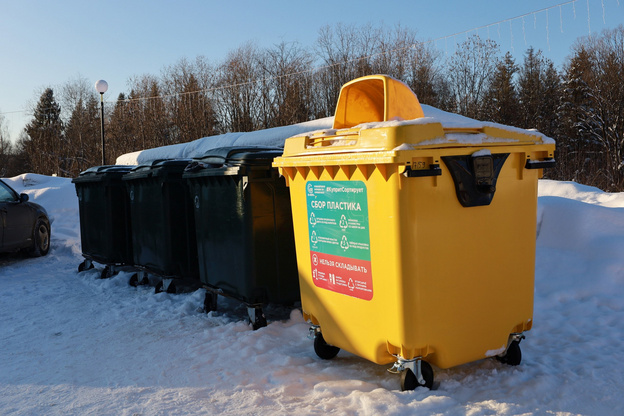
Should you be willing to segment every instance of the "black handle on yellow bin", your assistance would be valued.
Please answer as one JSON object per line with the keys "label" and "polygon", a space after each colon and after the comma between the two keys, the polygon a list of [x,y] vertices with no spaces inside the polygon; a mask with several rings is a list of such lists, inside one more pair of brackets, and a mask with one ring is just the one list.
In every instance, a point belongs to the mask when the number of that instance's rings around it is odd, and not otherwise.
{"label": "black handle on yellow bin", "polygon": [[407,165],[405,170],[403,174],[407,177],[420,177],[435,176],[439,176],[443,173],[439,165],[440,164],[430,164],[428,169],[424,169],[412,170],[411,166]]}
{"label": "black handle on yellow bin", "polygon": [[458,200],[463,207],[474,207],[490,205],[494,197],[496,190],[497,180],[504,164],[510,153],[502,153],[500,154],[464,155],[450,156],[443,156],[442,159],[449,171],[454,182],[456,193]]}
{"label": "black handle on yellow bin", "polygon": [[556,166],[556,162],[554,158],[549,158],[551,159],[537,160],[532,160],[528,159],[526,162],[525,167],[527,169],[537,169],[552,168]]}

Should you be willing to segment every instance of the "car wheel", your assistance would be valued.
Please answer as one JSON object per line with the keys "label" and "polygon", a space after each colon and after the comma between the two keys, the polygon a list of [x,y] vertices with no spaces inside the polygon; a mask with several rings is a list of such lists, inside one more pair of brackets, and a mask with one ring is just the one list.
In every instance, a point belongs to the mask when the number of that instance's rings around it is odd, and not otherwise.
{"label": "car wheel", "polygon": [[40,216],[37,221],[34,228],[33,243],[30,253],[33,256],[44,256],[48,253],[50,246],[50,226],[48,220]]}

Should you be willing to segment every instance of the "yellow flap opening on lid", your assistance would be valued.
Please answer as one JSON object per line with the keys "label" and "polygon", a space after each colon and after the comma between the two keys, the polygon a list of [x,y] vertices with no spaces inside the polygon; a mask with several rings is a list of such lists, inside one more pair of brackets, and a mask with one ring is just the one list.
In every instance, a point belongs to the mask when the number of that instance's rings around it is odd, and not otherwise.
{"label": "yellow flap opening on lid", "polygon": [[372,75],[355,79],[343,85],[337,104],[333,127],[335,129],[349,128],[363,123],[387,121],[397,119],[409,120],[425,116],[423,112],[417,97],[407,85],[400,81],[385,75]]}

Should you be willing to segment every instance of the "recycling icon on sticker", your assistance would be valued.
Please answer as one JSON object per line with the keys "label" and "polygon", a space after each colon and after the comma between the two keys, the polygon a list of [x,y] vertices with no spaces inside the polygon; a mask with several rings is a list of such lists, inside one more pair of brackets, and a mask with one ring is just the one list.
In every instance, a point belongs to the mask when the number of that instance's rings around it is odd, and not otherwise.
{"label": "recycling icon on sticker", "polygon": [[349,249],[349,244],[346,236],[343,236],[341,240],[340,247],[345,250]]}
{"label": "recycling icon on sticker", "polygon": [[339,225],[344,231],[347,227],[348,229],[348,223],[346,218],[345,215],[342,215],[339,224]]}

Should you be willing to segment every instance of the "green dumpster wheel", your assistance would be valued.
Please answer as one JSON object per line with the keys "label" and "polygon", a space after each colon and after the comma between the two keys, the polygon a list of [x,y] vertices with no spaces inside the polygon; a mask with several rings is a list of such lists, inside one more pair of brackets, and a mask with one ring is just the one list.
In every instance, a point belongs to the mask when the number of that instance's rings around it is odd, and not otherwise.
{"label": "green dumpster wheel", "polygon": [[325,360],[333,359],[337,355],[340,350],[340,348],[334,346],[327,343],[324,339],[321,332],[317,332],[314,338],[314,350],[318,357]]}
{"label": "green dumpster wheel", "polygon": [[499,362],[512,366],[516,366],[520,364],[522,357],[521,350],[519,345],[519,341],[515,340],[510,343],[510,344],[507,350],[504,355],[496,357]]}
{"label": "green dumpster wheel", "polygon": [[106,267],[102,270],[100,277],[101,279],[105,279],[113,277],[116,273],[108,266],[104,266]]}
{"label": "green dumpster wheel", "polygon": [[424,380],[424,384],[420,384],[416,376],[412,370],[408,368],[404,370],[401,374],[401,391],[410,391],[414,390],[418,387],[425,387],[429,389],[433,388],[434,375],[433,370],[431,366],[428,362],[422,360],[420,361],[422,376]]}
{"label": "green dumpster wheel", "polygon": [[[166,290],[166,293],[171,294],[175,294],[177,293],[177,289],[175,284],[173,283],[175,282],[170,282]],[[157,294],[163,292],[164,286],[164,282],[165,281],[161,280],[156,284],[155,289],[155,293]]]}
{"label": "green dumpster wheel", "polygon": [[133,287],[137,287],[139,284],[138,278],[138,274],[136,273],[135,273],[130,277],[129,281],[129,285]]}
{"label": "green dumpster wheel", "polygon": [[262,309],[260,308],[256,308],[255,317],[256,318],[252,321],[251,317],[249,317],[249,321],[251,324],[254,331],[267,326],[268,323],[265,315]]}
{"label": "green dumpster wheel", "polygon": [[177,293],[177,289],[175,284],[176,283],[172,282],[168,285],[166,292],[169,294],[175,294]]}
{"label": "green dumpster wheel", "polygon": [[139,281],[138,277],[139,277],[138,273],[134,273],[130,278],[129,281],[129,285],[133,287],[137,287],[140,285],[145,285],[149,284],[149,280],[147,276],[145,276]]}
{"label": "green dumpster wheel", "polygon": [[[78,271],[79,273],[87,270],[93,269],[94,267],[93,263],[89,261],[85,260],[83,262],[79,264],[78,269]],[[88,261],[88,266],[87,264]]]}
{"label": "green dumpster wheel", "polygon": [[204,302],[204,312],[207,313],[218,310],[217,309],[217,300],[218,296],[217,293],[212,292],[207,290],[205,295]]}

